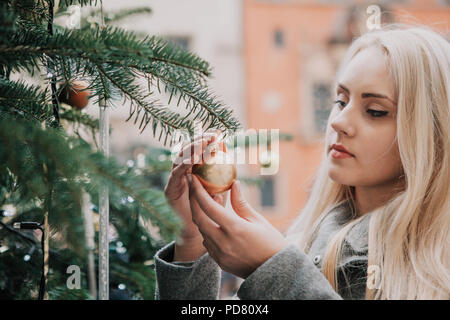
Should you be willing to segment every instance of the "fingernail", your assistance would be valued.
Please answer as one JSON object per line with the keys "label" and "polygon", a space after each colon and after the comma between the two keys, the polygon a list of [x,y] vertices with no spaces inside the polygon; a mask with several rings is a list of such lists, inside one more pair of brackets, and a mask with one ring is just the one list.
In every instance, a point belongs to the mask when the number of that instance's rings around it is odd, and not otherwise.
{"label": "fingernail", "polygon": [[198,155],[196,154],[192,157],[194,158],[194,162],[192,163],[196,164],[200,164],[201,162],[201,157]]}
{"label": "fingernail", "polygon": [[189,184],[193,183],[192,182],[192,175],[190,174],[186,174],[186,176],[188,180]]}

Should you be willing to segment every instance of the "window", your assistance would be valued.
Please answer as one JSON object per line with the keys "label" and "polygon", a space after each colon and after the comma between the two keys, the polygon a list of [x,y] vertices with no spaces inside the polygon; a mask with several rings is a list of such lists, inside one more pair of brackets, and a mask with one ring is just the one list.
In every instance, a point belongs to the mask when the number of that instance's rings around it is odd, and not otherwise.
{"label": "window", "polygon": [[270,90],[266,92],[265,92],[262,97],[262,106],[263,110],[269,114],[273,114],[279,110],[283,103],[283,99],[282,95],[278,92],[274,90]]}
{"label": "window", "polygon": [[325,133],[328,119],[331,109],[331,86],[327,83],[314,83],[313,86],[313,97],[314,119],[314,123],[316,132]]}
{"label": "window", "polygon": [[284,35],[282,31],[280,30],[275,30],[274,35],[274,42],[276,47],[280,48],[284,47]]}
{"label": "window", "polygon": [[261,206],[264,207],[273,207],[275,206],[274,181],[273,177],[265,177],[261,179],[263,181],[261,187],[260,185],[261,199]]}

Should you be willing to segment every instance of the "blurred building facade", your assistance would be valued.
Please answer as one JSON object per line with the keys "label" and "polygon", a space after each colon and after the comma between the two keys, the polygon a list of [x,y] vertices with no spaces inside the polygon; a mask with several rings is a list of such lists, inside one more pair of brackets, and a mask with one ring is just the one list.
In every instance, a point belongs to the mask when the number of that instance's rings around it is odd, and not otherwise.
{"label": "blurred building facade", "polygon": [[[262,186],[243,186],[244,193],[254,208],[266,216],[270,222],[283,232],[298,214],[305,203],[317,168],[321,160],[324,146],[324,133],[334,94],[333,81],[340,61],[352,39],[367,31],[367,8],[371,5],[377,5],[381,10],[381,23],[399,22],[424,24],[449,34],[450,0],[404,0],[382,1],[342,0],[169,0],[160,1],[154,0],[108,0],[103,3],[105,12],[147,6],[152,9],[152,13],[133,16],[120,21],[116,25],[139,33],[163,36],[194,52],[210,63],[213,70],[210,86],[212,91],[233,110],[245,129],[277,129],[292,136],[293,141],[281,141],[279,148],[279,170],[275,175],[260,176],[260,165],[239,166],[238,171],[244,176],[253,176],[263,180]],[[135,158],[149,146],[162,146],[147,128],[143,133],[130,121],[125,123],[130,107],[119,105],[111,114],[111,150],[120,159]],[[160,100],[162,104],[168,103],[169,97],[162,93]],[[176,107],[173,102],[170,108],[183,113],[184,106]],[[88,113],[98,115],[98,108],[86,108]]]}

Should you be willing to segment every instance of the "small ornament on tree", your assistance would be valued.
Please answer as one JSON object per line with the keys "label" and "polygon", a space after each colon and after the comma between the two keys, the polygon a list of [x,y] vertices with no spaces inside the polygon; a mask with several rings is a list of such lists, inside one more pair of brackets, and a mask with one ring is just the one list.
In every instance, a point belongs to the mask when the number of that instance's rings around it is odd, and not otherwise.
{"label": "small ornament on tree", "polygon": [[207,151],[206,159],[199,164],[195,164],[192,168],[192,172],[199,180],[209,194],[212,195],[224,192],[230,189],[236,178],[237,174],[236,167],[226,150],[226,145],[222,142],[214,142],[209,145],[209,155]]}
{"label": "small ornament on tree", "polygon": [[87,89],[89,85],[86,81],[76,80],[67,85],[63,87],[59,96],[59,101],[67,104],[79,110],[84,109],[87,105],[89,101],[89,97],[91,94],[91,90]]}

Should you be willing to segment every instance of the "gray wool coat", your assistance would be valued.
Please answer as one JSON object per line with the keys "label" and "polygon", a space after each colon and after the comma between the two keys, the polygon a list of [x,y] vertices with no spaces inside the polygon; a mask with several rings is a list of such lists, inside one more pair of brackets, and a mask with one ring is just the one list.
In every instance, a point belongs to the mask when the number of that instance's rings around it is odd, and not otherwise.
{"label": "gray wool coat", "polygon": [[[260,266],[242,282],[237,293],[237,298],[244,300],[300,300],[323,299],[364,299],[366,286],[368,251],[368,226],[370,215],[366,215],[360,222],[352,228],[346,237],[343,244],[342,256],[338,264],[338,293],[333,289],[321,271],[326,245],[333,235],[352,219],[350,203],[345,201],[334,207],[320,225],[307,255],[292,243],[277,253]],[[164,300],[169,299],[175,300],[182,299],[205,300],[218,299],[219,295],[221,271],[216,262],[206,253],[194,262],[172,262],[175,242],[171,242],[155,254],[155,267],[157,280],[156,299]]]}

